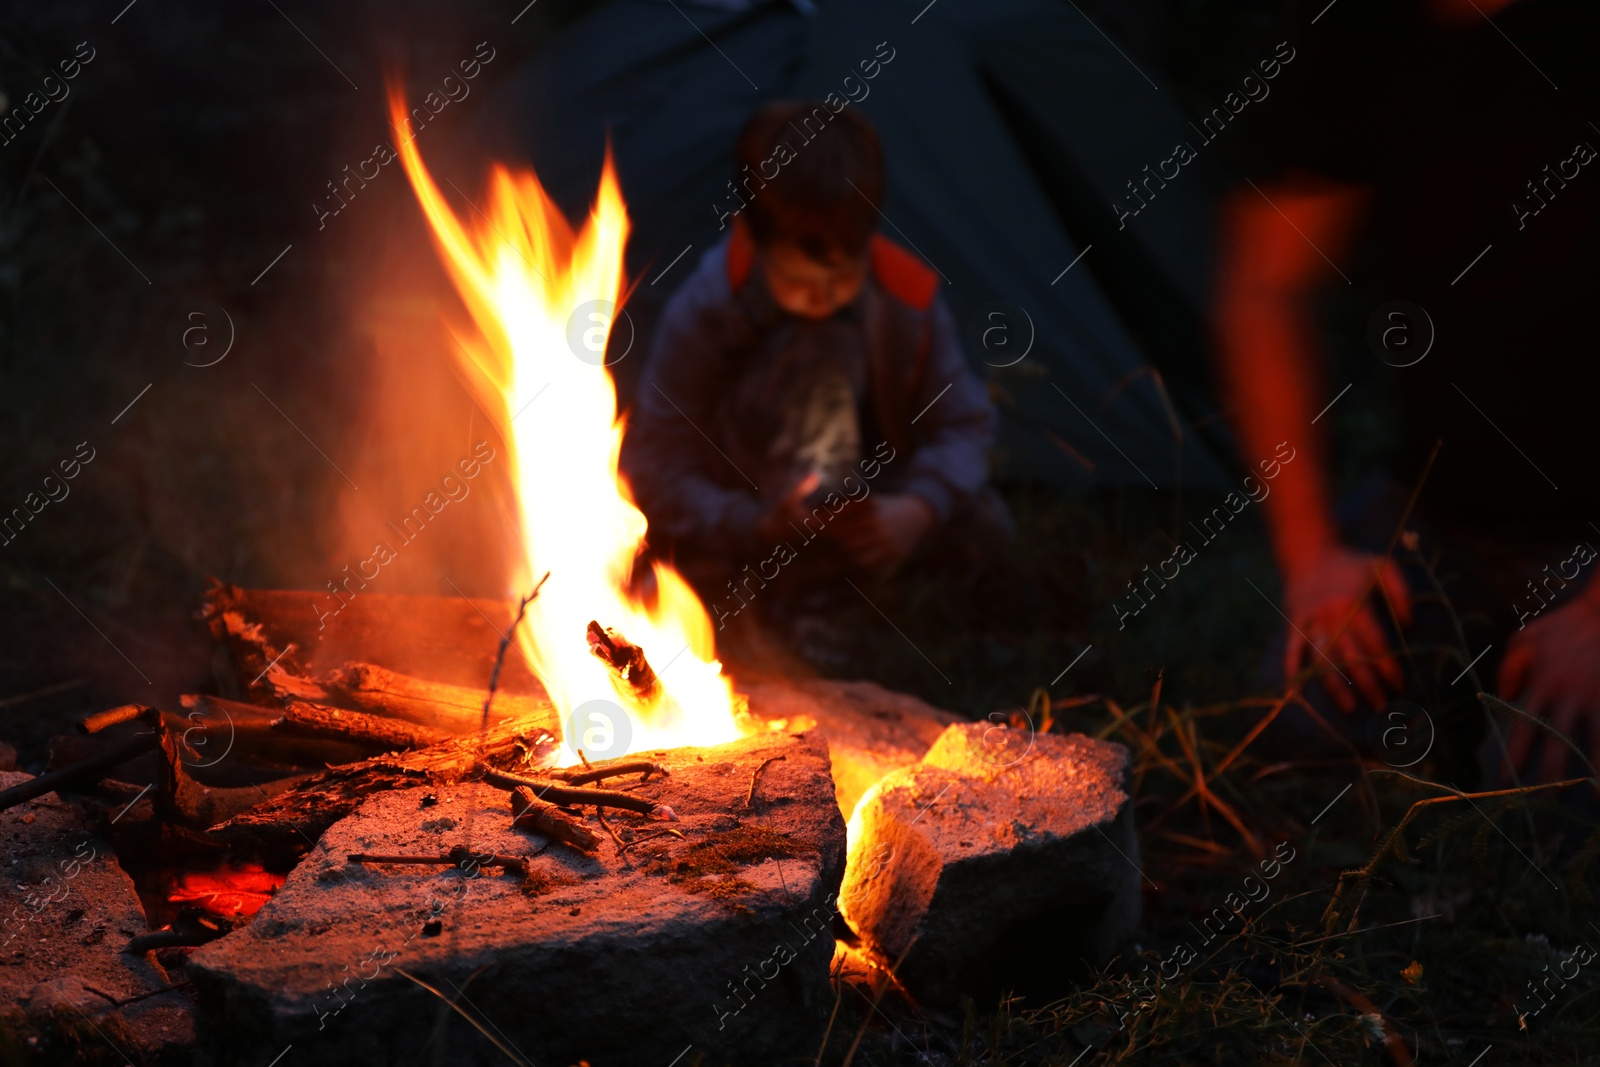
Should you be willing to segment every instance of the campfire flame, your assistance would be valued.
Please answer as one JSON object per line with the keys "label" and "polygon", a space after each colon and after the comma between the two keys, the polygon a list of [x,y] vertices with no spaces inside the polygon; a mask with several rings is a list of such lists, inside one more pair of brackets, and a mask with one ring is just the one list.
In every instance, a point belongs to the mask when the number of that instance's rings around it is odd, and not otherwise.
{"label": "campfire flame", "polygon": [[[511,451],[509,462],[521,528],[513,596],[524,595],[546,571],[549,575],[517,633],[520,645],[571,733],[563,750],[567,763],[577,762],[576,748],[601,758],[654,748],[722,743],[739,737],[731,688],[716,658],[711,620],[695,593],[672,568],[656,561],[649,596],[630,588],[648,525],[617,470],[623,425],[617,414],[614,382],[599,358],[581,359],[571,338],[599,329],[609,338],[613,313],[624,299],[623,254],[630,225],[609,151],[591,215],[576,234],[531,171],[494,166],[487,195],[462,221],[448,205],[409,139],[399,152],[443,260],[477,327],[477,336],[457,336],[457,358],[480,406],[496,424]],[[646,652],[661,683],[643,695],[619,680],[614,669],[591,652],[586,630],[593,619]],[[390,91],[391,115],[399,132],[406,110],[401,93]],[[624,710],[624,722],[607,722],[606,706]],[[605,351],[591,332],[588,351]]]}

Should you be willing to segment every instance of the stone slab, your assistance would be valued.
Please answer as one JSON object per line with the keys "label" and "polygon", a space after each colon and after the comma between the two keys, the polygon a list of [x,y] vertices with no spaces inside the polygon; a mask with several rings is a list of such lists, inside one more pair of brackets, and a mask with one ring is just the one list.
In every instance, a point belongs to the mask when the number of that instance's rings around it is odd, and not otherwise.
{"label": "stone slab", "polygon": [[839,681],[816,678],[739,678],[737,687],[748,696],[750,711],[760,719],[813,720],[828,740],[839,805],[847,820],[865,791],[894,769],[918,762],[948,726],[964,719],[907,694],[895,692],[869,681]]}
{"label": "stone slab", "polygon": [[[180,992],[168,992],[116,1008],[116,1002],[162,990],[171,984],[168,973],[151,957],[121,953],[130,938],[149,931],[132,879],[121,869],[107,839],[87,829],[81,812],[51,793],[0,812],[0,1038],[0,1062],[51,1063],[73,1062],[187,1063],[193,1040],[192,1002]],[[23,783],[33,776],[17,772],[0,772],[0,789]]]}
{"label": "stone slab", "polygon": [[[818,735],[769,733],[713,748],[682,748],[648,755],[672,772],[639,787],[635,794],[675,809],[677,822],[647,821],[623,812],[607,817],[614,830],[643,834],[671,826],[687,838],[659,837],[621,852],[592,818],[603,844],[593,856],[557,844],[536,855],[527,880],[499,872],[473,878],[451,868],[347,864],[348,853],[440,854],[469,840],[473,849],[528,856],[547,841],[511,828],[508,794],[476,783],[377,794],[329,830],[250,925],[194,952],[187,969],[200,989],[200,1043],[219,1067],[262,1064],[290,1044],[297,1063],[413,1063],[430,1043],[444,1043],[453,1066],[509,1062],[493,1044],[402,970],[440,990],[531,1063],[662,1067],[690,1049],[683,1062],[752,1064],[775,1061],[818,1046],[832,1001],[828,978],[834,905],[844,866],[845,838],[824,743]],[[753,770],[762,767],[751,807],[745,807]]]}
{"label": "stone slab", "polygon": [[882,961],[901,961],[896,975],[914,995],[932,1004],[955,1004],[963,993],[984,998],[1002,991],[1044,994],[1061,991],[1074,975],[1106,960],[1137,927],[1141,901],[1139,854],[1126,782],[1129,755],[1122,745],[1075,735],[1039,735],[982,722],[949,726],[918,764],[893,771],[864,797],[851,821],[849,865],[840,897],[843,916]]}

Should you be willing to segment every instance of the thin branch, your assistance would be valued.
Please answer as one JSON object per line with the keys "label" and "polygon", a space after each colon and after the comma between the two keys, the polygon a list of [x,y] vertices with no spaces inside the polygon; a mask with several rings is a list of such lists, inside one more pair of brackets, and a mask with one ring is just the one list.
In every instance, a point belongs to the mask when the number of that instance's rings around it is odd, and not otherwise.
{"label": "thin branch", "polygon": [[508,648],[525,614],[526,608],[537,596],[550,575],[548,570],[530,592],[522,598],[511,624],[499,643],[485,698],[480,729],[485,732],[488,728],[490,709]]}
{"label": "thin branch", "polygon": [[475,1028],[498,1049],[520,1067],[533,1067],[527,1061],[491,1032],[481,1023],[438,989],[402,968],[396,966],[395,971],[437,997]]}
{"label": "thin branch", "polygon": [[764,769],[772,763],[786,760],[786,755],[779,755],[765,759],[752,772],[748,792],[743,804],[744,809],[752,808],[758,778]]}

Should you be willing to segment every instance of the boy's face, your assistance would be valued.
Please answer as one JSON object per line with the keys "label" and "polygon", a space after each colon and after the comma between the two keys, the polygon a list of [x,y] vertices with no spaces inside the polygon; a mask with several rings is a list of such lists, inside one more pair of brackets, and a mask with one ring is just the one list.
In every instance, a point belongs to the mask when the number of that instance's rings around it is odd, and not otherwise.
{"label": "boy's face", "polygon": [[864,282],[867,266],[866,252],[854,257],[841,254],[825,263],[814,260],[796,246],[784,243],[775,243],[757,249],[756,258],[775,301],[786,311],[795,315],[818,319],[830,316],[853,301],[859,293]]}

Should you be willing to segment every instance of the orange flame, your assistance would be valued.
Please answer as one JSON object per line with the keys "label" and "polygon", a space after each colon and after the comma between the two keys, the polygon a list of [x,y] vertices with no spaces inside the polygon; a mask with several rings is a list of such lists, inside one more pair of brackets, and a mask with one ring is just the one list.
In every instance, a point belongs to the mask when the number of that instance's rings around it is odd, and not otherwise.
{"label": "orange flame", "polygon": [[[531,171],[494,166],[486,204],[464,223],[447,204],[410,140],[399,153],[446,266],[478,329],[475,337],[457,336],[459,362],[476,396],[512,448],[509,460],[521,527],[516,589],[526,591],[538,575],[550,573],[518,634],[520,645],[568,725],[581,731],[565,745],[568,762],[576,762],[575,748],[606,757],[649,748],[720,743],[739,737],[731,688],[715,657],[712,622],[697,596],[672,568],[655,562],[653,600],[634,595],[628,588],[648,525],[617,472],[622,433],[613,380],[599,358],[581,359],[572,337],[585,338],[588,352],[604,352],[592,330],[609,337],[612,311],[623,299],[623,252],[630,226],[609,151],[591,215],[576,234]],[[648,654],[662,684],[654,697],[643,701],[589,650],[585,629],[591,619],[616,630]],[[568,717],[595,700],[627,713],[619,723],[609,714]],[[391,114],[398,133],[406,113],[401,94],[390,91]]]}

